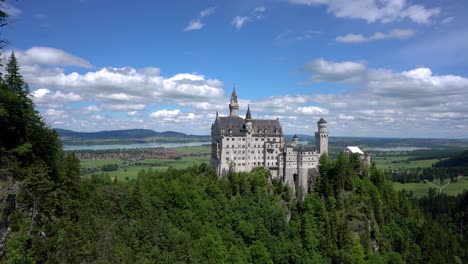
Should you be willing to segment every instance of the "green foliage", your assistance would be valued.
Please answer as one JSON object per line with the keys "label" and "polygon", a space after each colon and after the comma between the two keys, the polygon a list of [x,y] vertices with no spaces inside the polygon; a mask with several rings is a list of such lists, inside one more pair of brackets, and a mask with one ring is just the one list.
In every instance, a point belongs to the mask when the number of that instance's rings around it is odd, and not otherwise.
{"label": "green foliage", "polygon": [[468,151],[466,151],[464,152],[459,154],[455,156],[445,160],[440,161],[435,164],[436,167],[468,167]]}
{"label": "green foliage", "polygon": [[[79,161],[72,153],[64,157],[59,138],[55,132],[47,126],[34,108],[34,104],[30,98],[29,90],[20,73],[20,68],[13,52],[7,64],[5,79],[0,78],[0,133],[0,170],[2,179],[12,183],[8,188],[9,194],[16,203],[8,205],[12,210],[3,210],[1,229],[3,233],[9,227],[11,231],[7,243],[7,251],[1,260],[10,263],[25,263],[43,262],[47,257],[37,257],[41,255],[47,256],[47,252],[61,233],[55,228],[63,222],[77,221],[78,217],[79,199],[81,190]],[[0,24],[2,20],[2,15],[0,11]]]}
{"label": "green foliage", "polygon": [[116,170],[120,167],[119,166],[118,164],[107,164],[105,165],[104,165],[101,167],[102,171],[118,171]]}
{"label": "green foliage", "polygon": [[[347,190],[341,181],[329,181],[330,189],[339,191],[331,194],[318,191],[305,197],[304,201],[284,200],[288,188],[277,181],[271,180],[267,170],[258,169],[248,173],[232,173],[220,180],[214,171],[205,164],[184,169],[169,169],[165,171],[141,171],[136,179],[128,182],[116,181],[105,175],[77,179],[79,169],[75,158],[72,153],[64,158],[62,183],[77,181],[68,191],[79,195],[67,197],[67,213],[60,216],[56,213],[55,223],[37,226],[31,234],[44,231],[48,239],[43,239],[36,235],[26,236],[31,222],[26,212],[13,220],[20,223],[11,242],[19,247],[37,262],[131,262],[146,263],[169,262],[224,263],[355,263],[453,263],[458,260],[465,261],[467,257],[463,249],[463,241],[450,237],[439,223],[428,219],[404,193],[396,193],[385,180],[375,182],[371,179],[380,179],[378,170],[370,169],[370,177],[358,177],[346,159],[324,162],[329,172],[339,171],[346,167],[351,171],[341,171],[342,175],[350,177],[350,186]],[[37,165],[37,184],[27,187],[39,193],[50,193],[43,165]],[[22,250],[7,251],[6,259],[14,259]],[[70,201],[80,201],[71,206]]]}

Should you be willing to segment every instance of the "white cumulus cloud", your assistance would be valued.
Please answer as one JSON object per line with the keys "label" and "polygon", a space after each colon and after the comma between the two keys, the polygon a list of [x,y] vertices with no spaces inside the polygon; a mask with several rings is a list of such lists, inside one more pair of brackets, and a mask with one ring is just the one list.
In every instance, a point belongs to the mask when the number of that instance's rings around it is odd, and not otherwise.
{"label": "white cumulus cloud", "polygon": [[307,72],[311,72],[314,74],[313,79],[315,81],[325,81],[348,82],[356,82],[361,80],[367,68],[365,64],[361,62],[346,61],[342,62],[336,62],[330,61],[323,59],[318,59],[305,63],[302,69]]}
{"label": "white cumulus cloud", "polygon": [[71,93],[64,93],[61,91],[57,91],[53,92],[48,89],[42,88],[32,92],[31,94],[35,103],[38,104],[50,104],[51,102],[55,102],[59,101],[63,103],[79,102],[83,100],[83,99],[79,94]]}
{"label": "white cumulus cloud", "polygon": [[202,20],[197,19],[195,20],[191,20],[184,30],[184,31],[188,31],[199,30],[203,28],[204,26],[204,24],[200,21]]}
{"label": "white cumulus cloud", "polygon": [[250,22],[263,19],[264,15],[263,14],[266,10],[267,9],[263,6],[258,6],[260,7],[256,7],[248,16],[236,16],[231,23],[235,28],[239,30],[243,27],[246,22]]}
{"label": "white cumulus cloud", "polygon": [[372,41],[376,40],[391,39],[407,39],[412,37],[415,33],[413,30],[409,29],[395,29],[387,33],[385,33],[377,32],[370,36],[365,36],[361,34],[349,34],[342,36],[340,36],[336,37],[336,41],[344,43],[360,43]]}
{"label": "white cumulus cloud", "polygon": [[388,23],[407,18],[416,23],[424,24],[429,23],[431,18],[437,15],[441,12],[440,8],[427,8],[421,5],[414,5],[408,6],[406,0],[387,0],[383,1],[377,0],[355,0],[351,1],[335,0],[289,0],[290,4],[316,6],[323,5],[327,6],[328,12],[333,14],[337,17],[341,18],[360,19],[366,20],[369,23],[379,22],[384,23]]}
{"label": "white cumulus cloud", "polygon": [[34,64],[53,66],[74,66],[86,68],[91,68],[94,66],[86,60],[68,53],[63,50],[49,47],[33,47],[25,51],[20,51],[15,50],[15,54],[21,64],[35,65]]}
{"label": "white cumulus cloud", "polygon": [[[363,68],[358,71],[347,71],[343,74],[342,63],[324,60],[322,64],[327,65],[327,78],[323,77],[324,72],[320,67],[314,68],[309,68],[312,78],[319,76],[318,81],[333,83],[339,83],[356,87],[345,92],[313,95],[311,101],[329,111],[327,117],[338,122],[339,126],[337,130],[344,134],[352,127],[360,129],[351,131],[351,135],[372,135],[376,133],[387,136],[397,135],[404,136],[459,137],[465,132],[456,129],[456,127],[468,121],[468,107],[465,103],[468,99],[468,78],[454,75],[435,75],[430,68],[417,68],[406,71],[396,72],[389,69],[381,69]],[[444,122],[446,125],[441,131],[440,122]],[[362,64],[355,61],[356,65]],[[339,77],[335,77],[337,73]]]}
{"label": "white cumulus cloud", "polygon": [[181,111],[177,109],[175,110],[170,110],[162,109],[164,110],[159,110],[154,112],[150,114],[150,117],[155,118],[169,119],[173,119],[178,117]]}
{"label": "white cumulus cloud", "polygon": [[185,32],[189,31],[200,30],[206,25],[202,22],[202,19],[214,13],[216,9],[215,7],[210,7],[200,11],[198,18],[191,20],[190,20],[188,24],[184,29]]}

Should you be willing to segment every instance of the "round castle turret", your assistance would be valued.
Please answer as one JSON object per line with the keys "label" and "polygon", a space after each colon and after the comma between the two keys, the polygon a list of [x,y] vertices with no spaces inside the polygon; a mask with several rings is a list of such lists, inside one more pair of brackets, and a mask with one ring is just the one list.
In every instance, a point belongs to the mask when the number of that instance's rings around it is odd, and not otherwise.
{"label": "round castle turret", "polygon": [[371,165],[371,152],[369,151],[365,151],[364,156],[364,163],[369,166]]}
{"label": "round castle turret", "polygon": [[327,126],[327,122],[322,118],[317,122],[317,124],[319,131],[320,132],[325,131]]}
{"label": "round castle turret", "polygon": [[328,151],[328,133],[326,127],[327,129],[327,123],[322,117],[317,123],[318,130],[319,131],[315,133],[316,144],[317,149],[320,154],[327,153]]}

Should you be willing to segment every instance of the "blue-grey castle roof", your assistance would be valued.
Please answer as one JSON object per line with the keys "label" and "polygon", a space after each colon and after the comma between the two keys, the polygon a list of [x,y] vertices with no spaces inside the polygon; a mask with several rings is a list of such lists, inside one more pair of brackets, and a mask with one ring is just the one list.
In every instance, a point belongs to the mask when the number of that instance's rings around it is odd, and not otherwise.
{"label": "blue-grey castle roof", "polygon": [[[216,134],[221,134],[235,136],[245,136],[246,132],[245,119],[237,116],[229,116],[225,117],[217,117],[212,127],[212,132]],[[280,124],[279,119],[273,120],[251,119],[253,131],[253,136],[274,136],[283,135],[282,128]]]}

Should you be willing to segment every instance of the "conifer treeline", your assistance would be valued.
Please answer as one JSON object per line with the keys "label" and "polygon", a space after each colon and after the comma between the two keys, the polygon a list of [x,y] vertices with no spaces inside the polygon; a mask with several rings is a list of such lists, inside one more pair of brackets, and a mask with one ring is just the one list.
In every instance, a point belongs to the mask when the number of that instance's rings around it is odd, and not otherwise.
{"label": "conifer treeline", "polygon": [[[7,250],[8,259],[13,262],[21,260],[29,259],[28,249],[34,248],[34,241],[39,238],[37,234],[45,234],[44,229],[62,218],[76,219],[78,207],[76,197],[79,193],[80,179],[80,173],[79,160],[72,154],[64,154],[58,137],[54,130],[48,127],[34,108],[29,89],[20,72],[20,68],[14,53],[11,53],[5,68],[6,74],[0,77],[0,186],[5,201],[2,212],[1,232],[8,239]],[[10,201],[7,207],[6,201]]]}

